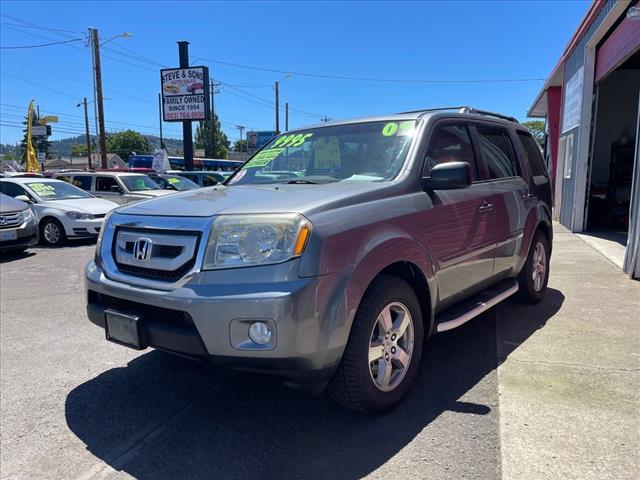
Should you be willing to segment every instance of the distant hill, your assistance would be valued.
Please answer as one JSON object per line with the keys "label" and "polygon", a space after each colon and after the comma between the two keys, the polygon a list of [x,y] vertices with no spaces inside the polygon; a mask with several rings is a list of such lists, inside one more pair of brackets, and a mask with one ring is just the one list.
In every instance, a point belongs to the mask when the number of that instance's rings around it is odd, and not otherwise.
{"label": "distant hill", "polygon": [[[70,157],[73,145],[86,143],[84,134],[83,135],[50,141],[50,147],[49,152],[52,158],[65,157]],[[182,139],[165,138],[163,139],[169,155],[182,155]],[[144,135],[148,140],[152,150],[160,147],[160,137],[152,135]],[[11,153],[17,153],[15,145],[7,144],[0,144],[0,154]],[[147,153],[145,152],[136,152],[139,153]]]}

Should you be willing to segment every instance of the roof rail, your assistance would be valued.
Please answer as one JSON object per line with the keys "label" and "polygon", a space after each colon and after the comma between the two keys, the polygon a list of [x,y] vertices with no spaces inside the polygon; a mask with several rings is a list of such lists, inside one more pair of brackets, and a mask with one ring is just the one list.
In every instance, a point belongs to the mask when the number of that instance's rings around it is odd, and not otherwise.
{"label": "roof rail", "polygon": [[497,113],[483,110],[479,110],[469,106],[457,106],[453,107],[445,107],[425,109],[418,110],[406,112],[401,113],[412,113],[445,111],[452,110],[456,110],[460,113],[464,113],[481,115],[490,116],[517,123],[520,123],[515,117],[504,115]]}

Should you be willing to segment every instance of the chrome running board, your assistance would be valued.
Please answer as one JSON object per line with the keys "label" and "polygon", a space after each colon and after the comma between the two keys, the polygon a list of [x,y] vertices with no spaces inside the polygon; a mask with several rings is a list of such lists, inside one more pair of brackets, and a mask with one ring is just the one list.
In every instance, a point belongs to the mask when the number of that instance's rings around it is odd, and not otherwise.
{"label": "chrome running board", "polygon": [[444,332],[458,327],[496,305],[517,292],[519,287],[517,281],[510,280],[499,284],[485,291],[458,305],[454,306],[447,310],[436,316],[437,328],[437,332]]}

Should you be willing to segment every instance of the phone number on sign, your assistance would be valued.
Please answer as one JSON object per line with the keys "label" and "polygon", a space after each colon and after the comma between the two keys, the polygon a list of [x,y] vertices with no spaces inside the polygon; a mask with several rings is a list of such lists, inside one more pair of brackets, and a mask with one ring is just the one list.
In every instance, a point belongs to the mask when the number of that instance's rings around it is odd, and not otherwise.
{"label": "phone number on sign", "polygon": [[204,120],[205,118],[205,113],[201,111],[197,111],[195,112],[168,113],[165,114],[165,120],[189,120],[187,119]]}

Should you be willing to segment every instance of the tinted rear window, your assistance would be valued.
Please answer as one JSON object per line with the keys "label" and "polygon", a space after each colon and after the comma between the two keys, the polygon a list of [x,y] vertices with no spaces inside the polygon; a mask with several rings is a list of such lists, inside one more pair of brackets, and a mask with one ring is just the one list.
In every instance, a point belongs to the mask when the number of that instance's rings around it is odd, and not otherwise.
{"label": "tinted rear window", "polygon": [[478,125],[477,130],[479,134],[480,146],[488,171],[489,179],[514,177],[519,176],[514,153],[507,131],[500,127]]}
{"label": "tinted rear window", "polygon": [[544,163],[540,149],[537,143],[531,134],[521,131],[517,131],[517,134],[523,146],[526,156],[525,161],[529,163],[531,170],[533,176],[545,176],[548,174],[547,169]]}

